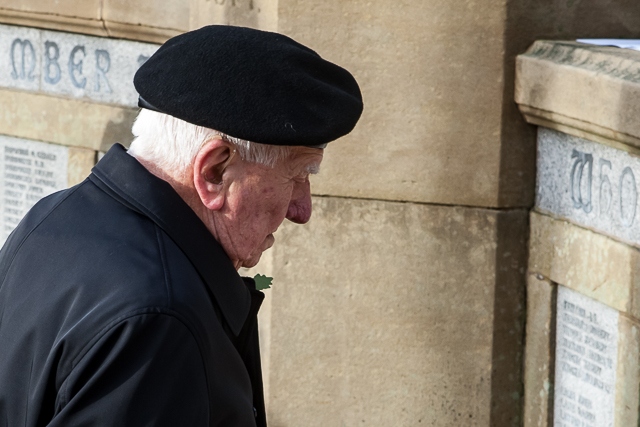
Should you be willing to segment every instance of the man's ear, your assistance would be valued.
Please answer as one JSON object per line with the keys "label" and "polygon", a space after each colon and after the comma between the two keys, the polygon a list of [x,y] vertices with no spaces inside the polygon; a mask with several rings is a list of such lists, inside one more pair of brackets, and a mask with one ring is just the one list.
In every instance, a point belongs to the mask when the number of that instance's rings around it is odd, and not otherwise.
{"label": "man's ear", "polygon": [[215,211],[219,210],[224,206],[226,195],[226,186],[223,179],[224,173],[226,168],[233,157],[235,150],[233,146],[218,136],[203,145],[196,156],[193,167],[193,179],[195,188],[203,205],[208,209]]}

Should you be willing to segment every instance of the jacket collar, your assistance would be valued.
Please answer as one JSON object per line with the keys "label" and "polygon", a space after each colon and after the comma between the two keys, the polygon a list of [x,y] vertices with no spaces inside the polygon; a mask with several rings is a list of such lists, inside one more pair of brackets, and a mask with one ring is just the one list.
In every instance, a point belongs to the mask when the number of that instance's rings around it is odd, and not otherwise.
{"label": "jacket collar", "polygon": [[89,179],[101,187],[106,186],[120,202],[148,217],[167,233],[172,240],[177,244],[194,265],[215,299],[232,331],[236,336],[240,333],[249,313],[251,302],[250,292],[221,246],[215,239],[200,219],[167,182],[153,175],[134,158],[126,153],[125,149],[117,143],[106,154],[94,168]]}

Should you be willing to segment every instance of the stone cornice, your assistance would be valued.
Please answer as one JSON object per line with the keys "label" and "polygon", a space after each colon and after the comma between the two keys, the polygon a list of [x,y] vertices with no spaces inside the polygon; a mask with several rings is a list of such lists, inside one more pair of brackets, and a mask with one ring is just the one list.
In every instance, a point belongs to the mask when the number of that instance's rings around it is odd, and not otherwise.
{"label": "stone cornice", "polygon": [[528,51],[517,58],[515,99],[526,119],[530,123],[556,129],[571,134],[635,152],[640,148],[640,123],[637,119],[640,112],[640,52],[612,47],[604,47],[564,41],[536,41]]}
{"label": "stone cornice", "polygon": [[0,23],[22,26],[56,30],[84,34],[127,39],[161,44],[168,39],[183,32],[179,29],[157,27],[145,25],[138,25],[107,20],[68,16],[59,14],[12,10],[5,8],[0,8]]}

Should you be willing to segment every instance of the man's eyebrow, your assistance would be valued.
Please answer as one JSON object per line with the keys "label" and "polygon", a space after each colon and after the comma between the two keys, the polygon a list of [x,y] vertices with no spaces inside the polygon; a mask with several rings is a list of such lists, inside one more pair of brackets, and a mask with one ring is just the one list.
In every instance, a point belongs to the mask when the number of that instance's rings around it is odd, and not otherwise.
{"label": "man's eyebrow", "polygon": [[320,164],[318,163],[314,163],[309,165],[305,168],[305,172],[311,174],[318,174],[320,170]]}

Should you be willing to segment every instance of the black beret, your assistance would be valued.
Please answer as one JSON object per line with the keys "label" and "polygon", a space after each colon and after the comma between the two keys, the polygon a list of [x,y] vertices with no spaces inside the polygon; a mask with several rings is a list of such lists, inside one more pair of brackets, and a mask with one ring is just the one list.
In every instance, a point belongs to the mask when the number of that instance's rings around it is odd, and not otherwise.
{"label": "black beret", "polygon": [[134,78],[134,84],[140,96],[139,106],[168,114],[193,124],[217,130],[234,137],[265,144],[284,145],[320,146],[351,132],[362,113],[363,104],[358,84],[348,71],[322,58],[314,51],[281,34],[240,27],[213,25],[179,35],[169,40],[141,66]]}

